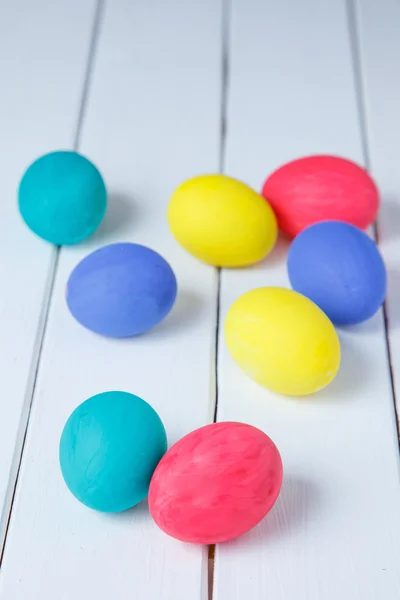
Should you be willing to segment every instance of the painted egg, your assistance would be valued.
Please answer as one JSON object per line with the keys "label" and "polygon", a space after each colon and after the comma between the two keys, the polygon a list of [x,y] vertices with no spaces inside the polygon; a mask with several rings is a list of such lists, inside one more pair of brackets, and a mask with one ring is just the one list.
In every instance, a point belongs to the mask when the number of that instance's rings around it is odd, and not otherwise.
{"label": "painted egg", "polygon": [[266,201],[258,194],[244,183],[223,175],[204,175],[185,181],[174,193],[168,206],[168,220],[171,231],[179,243],[191,254],[208,264],[224,267],[237,267],[252,264],[264,258],[274,247],[277,236],[277,227],[275,215]]}
{"label": "painted egg", "polygon": [[379,206],[379,194],[374,182],[365,169],[349,160],[334,156],[311,156],[292,161],[284,165],[269,176],[263,187],[262,193],[276,213],[279,227],[290,236],[294,236],[307,227],[315,223],[326,220],[337,220],[350,223],[362,229],[366,228],[375,220]]}
{"label": "painted egg", "polygon": [[84,258],[73,271],[69,279],[67,289],[67,304],[73,316],[85,327],[99,334],[111,337],[128,337],[143,333],[156,325],[165,318],[173,306],[177,292],[177,284],[175,276],[171,268],[164,258],[154,251],[141,245],[129,243],[118,243],[103,247]]}
{"label": "painted egg", "polygon": [[252,290],[239,297],[230,308],[226,317],[224,330],[227,346],[232,357],[245,374],[257,382],[273,391],[286,395],[300,396],[313,393],[323,388],[333,380],[338,371],[340,362],[340,345],[338,336],[331,322],[322,310],[305,296],[288,289],[273,287],[265,287]]}
{"label": "painted egg", "polygon": [[103,219],[106,210],[107,200],[107,194],[105,185],[101,175],[95,166],[83,156],[74,151],[57,151],[42,156],[30,165],[23,176],[19,188],[19,207],[21,215],[30,229],[41,238],[56,245],[70,245],[80,242],[92,234]]}
{"label": "painted egg", "polygon": [[283,472],[280,454],[271,439],[259,429],[242,423],[221,422],[202,427],[185,436],[168,450],[154,472],[149,491],[149,508],[154,521],[167,534],[181,541],[204,544],[213,544],[227,541],[244,534],[260,522],[274,505],[281,488]]}
{"label": "painted egg", "polygon": [[151,478],[156,467],[167,448],[166,432],[160,418],[152,407],[139,397],[129,393],[117,391],[112,391],[95,395],[84,402],[75,409],[65,424],[60,441],[59,456],[62,475],[69,489],[76,498],[90,508],[105,512],[119,512],[130,508],[142,501],[147,495]]}
{"label": "painted egg", "polygon": [[309,227],[299,234],[292,243],[289,251],[287,264],[289,277],[293,289],[308,297],[322,309],[335,325],[351,325],[359,323],[373,316],[385,300],[387,280],[385,265],[375,243],[361,230],[351,225],[337,221],[326,221]]}

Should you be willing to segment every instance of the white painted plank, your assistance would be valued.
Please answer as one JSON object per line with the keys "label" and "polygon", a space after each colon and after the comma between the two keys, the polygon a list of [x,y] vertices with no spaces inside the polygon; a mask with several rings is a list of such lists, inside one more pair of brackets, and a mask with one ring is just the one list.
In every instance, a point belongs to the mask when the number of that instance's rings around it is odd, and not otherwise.
{"label": "white painted plank", "polygon": [[[195,261],[178,246],[168,231],[165,214],[170,193],[184,178],[218,169],[220,119],[221,5],[213,0],[198,0],[188,3],[184,0],[114,0],[106,4],[83,131],[81,150],[99,166],[111,191],[110,211],[100,232],[82,246],[62,250],[22,467],[6,546],[0,588],[1,600],[106,599],[193,600],[205,598],[207,558],[205,549],[181,544],[164,535],[151,521],[146,504],[124,514],[111,516],[97,513],[79,504],[67,491],[58,467],[58,442],[63,425],[70,412],[88,396],[105,390],[120,389],[136,393],[152,404],[164,420],[170,444],[184,434],[210,420],[213,406],[213,353],[216,311],[216,278],[214,270]],[[161,252],[170,262],[177,275],[180,296],[172,313],[162,325],[137,339],[112,341],[90,333],[72,319],[65,303],[65,285],[70,272],[77,262],[95,247],[118,240],[142,242]]]}
{"label": "white painted plank", "polygon": [[19,216],[16,199],[19,180],[27,166],[40,154],[59,148],[69,148],[73,145],[84,80],[95,2],[75,0],[66,3],[61,0],[37,0],[34,4],[28,0],[2,1],[0,5],[0,153],[1,175],[0,230],[0,260],[1,282],[0,307],[0,371],[2,390],[0,401],[0,547],[3,540],[25,429],[45,311],[45,302],[54,256],[53,248],[33,235],[25,226]]}
{"label": "white painted plank", "polygon": [[[214,592],[215,600],[269,599],[278,600],[359,600],[398,599],[400,592],[400,498],[397,439],[386,352],[382,313],[366,324],[340,333],[343,356],[340,374],[331,386],[313,398],[289,399],[272,394],[251,381],[233,364],[221,336],[219,363],[219,420],[240,420],[260,427],[274,439],[281,451],[285,470],[285,483],[276,507],[260,526],[239,540],[217,547]],[[259,189],[265,176],[286,160],[311,153],[335,153],[363,162],[345,1],[293,0],[274,1],[236,0],[233,4],[231,43],[231,85],[229,101],[226,172],[242,179]],[[249,289],[264,285],[288,285],[285,263],[286,247],[282,242],[276,252],[261,265],[247,270],[224,271],[222,278],[221,303],[222,320],[234,299]]]}
{"label": "white painted plank", "polygon": [[378,227],[381,247],[388,270],[388,296],[386,301],[388,320],[388,329],[395,388],[399,396],[400,374],[400,183],[400,175],[398,153],[400,134],[400,121],[398,115],[400,103],[400,39],[398,33],[398,24],[400,20],[400,4],[394,0],[383,0],[378,5],[372,0],[364,0],[355,5],[354,16],[358,33],[361,67],[360,72],[366,100],[365,105],[366,129],[369,152],[370,167],[379,185],[383,200],[382,208],[378,219]]}

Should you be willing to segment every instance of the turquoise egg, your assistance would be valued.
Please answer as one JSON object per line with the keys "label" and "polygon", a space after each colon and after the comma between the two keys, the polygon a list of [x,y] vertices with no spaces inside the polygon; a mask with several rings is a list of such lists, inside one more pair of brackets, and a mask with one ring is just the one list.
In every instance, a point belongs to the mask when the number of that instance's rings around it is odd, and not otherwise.
{"label": "turquoise egg", "polygon": [[107,200],[107,192],[102,176],[95,166],[87,159],[75,151],[58,151],[44,155],[36,160],[28,167],[21,180],[18,193],[19,209],[23,219],[30,229],[41,238],[56,245],[70,245],[80,242],[92,234],[103,219],[106,210]]}
{"label": "turquoise egg", "polygon": [[96,510],[106,512],[119,512],[131,508],[147,497],[150,481],[156,466],[166,451],[167,447],[166,433],[161,420],[155,410],[146,402],[136,395],[119,391],[110,391],[90,397],[75,409],[65,424],[61,437],[59,451],[60,464],[63,477],[72,494],[85,505]]}

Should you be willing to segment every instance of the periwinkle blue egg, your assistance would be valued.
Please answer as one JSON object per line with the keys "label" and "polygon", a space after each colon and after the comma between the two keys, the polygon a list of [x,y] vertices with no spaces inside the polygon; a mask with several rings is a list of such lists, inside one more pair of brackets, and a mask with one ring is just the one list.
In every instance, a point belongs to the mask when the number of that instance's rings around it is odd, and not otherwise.
{"label": "periwinkle blue egg", "polygon": [[61,436],[59,451],[60,466],[65,483],[76,498],[90,508],[105,512],[119,512],[131,508],[147,497],[150,480],[157,465],[167,449],[167,442],[165,430],[161,420],[155,410],[146,402],[136,395],[120,391],[110,391],[90,397],[73,411],[66,423]]}
{"label": "periwinkle blue egg", "polygon": [[335,325],[341,326],[358,324],[373,316],[384,302],[387,284],[387,277],[385,265],[376,245],[364,232],[352,225],[337,221],[325,221],[313,225],[304,230],[294,239],[289,250],[287,265],[290,282],[294,290],[303,294],[313,301],[322,309]]}
{"label": "periwinkle blue egg", "polygon": [[18,199],[20,212],[26,224],[38,236],[56,245],[70,245],[80,242],[92,234],[103,219],[107,204],[107,192],[102,176],[93,163],[79,153],[72,151],[56,151],[42,156],[33,162],[24,173],[19,186]]}
{"label": "periwinkle blue egg", "polygon": [[173,271],[165,259],[153,250],[138,244],[128,243],[116,243],[101,248],[84,258],[71,273],[67,287],[67,304],[73,316],[85,327],[104,336],[120,338],[138,335],[150,329],[163,320],[172,308],[177,294],[177,282]]}

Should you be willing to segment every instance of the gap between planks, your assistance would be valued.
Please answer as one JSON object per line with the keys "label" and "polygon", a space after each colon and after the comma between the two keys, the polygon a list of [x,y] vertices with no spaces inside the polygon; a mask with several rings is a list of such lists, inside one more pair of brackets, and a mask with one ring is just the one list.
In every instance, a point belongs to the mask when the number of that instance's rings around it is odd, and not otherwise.
{"label": "gap between planks", "polygon": [[[368,172],[371,172],[370,142],[369,142],[367,110],[365,100],[365,89],[361,53],[359,29],[359,17],[356,0],[346,0],[348,31],[350,42],[352,65],[359,120],[359,126],[364,164]],[[398,412],[391,347],[389,333],[389,320],[386,300],[382,307],[386,350],[394,412],[397,435],[400,450],[399,419],[399,412]],[[372,227],[373,237],[379,246],[380,240],[379,214],[376,221]]]}
{"label": "gap between planks", "polygon": [[[51,307],[61,248],[57,245],[53,250],[48,276],[48,281],[44,292],[41,315],[39,320],[35,344],[25,398],[14,454],[3,511],[3,522],[0,526],[0,531],[4,531],[0,552],[0,567],[2,565],[13,507],[29,425],[38,375],[49,315]],[[77,120],[73,146],[73,151],[78,151],[86,112],[87,101],[92,78],[99,35],[104,12],[105,0],[97,0],[94,14],[86,65],[85,74]]]}
{"label": "gap between planks", "polygon": [[[226,143],[228,128],[228,120],[227,116],[229,92],[230,56],[230,38],[231,16],[231,0],[222,0],[221,54],[221,94],[220,117],[220,141],[219,164],[219,171],[222,175],[225,171],[225,159]],[[214,370],[215,392],[213,418],[213,422],[216,423],[218,419],[219,371],[219,348],[221,311],[220,310],[221,298],[222,270],[218,266],[217,271],[216,323],[215,332],[215,350]],[[213,600],[215,563],[215,552],[216,546],[213,544],[208,546],[208,559],[207,563],[208,575],[208,600]]]}

